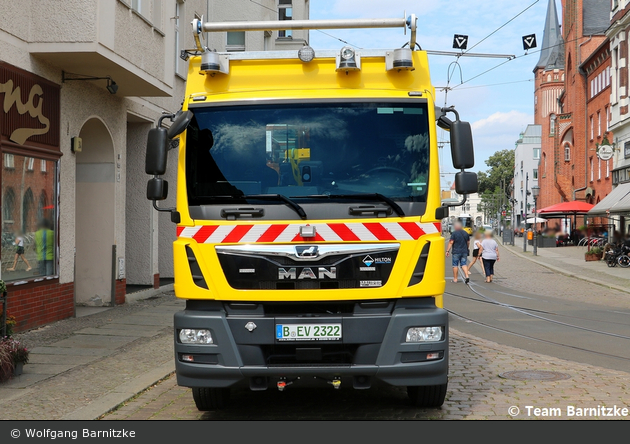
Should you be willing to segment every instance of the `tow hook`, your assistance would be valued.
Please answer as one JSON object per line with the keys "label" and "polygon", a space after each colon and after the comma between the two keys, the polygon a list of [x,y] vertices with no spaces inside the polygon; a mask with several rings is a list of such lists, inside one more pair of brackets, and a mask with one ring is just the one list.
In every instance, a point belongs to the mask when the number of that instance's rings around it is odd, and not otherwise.
{"label": "tow hook", "polygon": [[337,378],[336,378],[331,381],[328,381],[328,383],[332,385],[335,390],[339,389],[341,385],[341,379]]}

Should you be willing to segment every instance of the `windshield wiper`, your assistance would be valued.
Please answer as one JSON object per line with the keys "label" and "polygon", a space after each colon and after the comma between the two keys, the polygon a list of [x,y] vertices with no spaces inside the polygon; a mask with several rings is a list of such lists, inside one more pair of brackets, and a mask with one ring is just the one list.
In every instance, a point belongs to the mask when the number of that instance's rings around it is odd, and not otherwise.
{"label": "windshield wiper", "polygon": [[350,199],[374,201],[380,201],[385,203],[391,207],[396,214],[400,217],[405,217],[405,214],[401,207],[392,199],[386,196],[379,193],[366,193],[364,194],[339,194],[323,195],[319,195],[299,196],[306,198],[319,198],[342,199]]}
{"label": "windshield wiper", "polygon": [[250,199],[267,200],[284,202],[288,206],[294,210],[302,219],[307,219],[307,216],[304,210],[299,204],[287,197],[281,194],[259,194],[255,195],[245,195],[241,198]]}

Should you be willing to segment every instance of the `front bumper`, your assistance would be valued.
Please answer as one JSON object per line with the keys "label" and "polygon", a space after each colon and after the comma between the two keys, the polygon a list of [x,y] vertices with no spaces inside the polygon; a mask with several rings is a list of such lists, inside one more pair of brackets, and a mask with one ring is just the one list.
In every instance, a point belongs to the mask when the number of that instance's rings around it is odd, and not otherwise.
{"label": "front bumper", "polygon": [[[265,389],[270,380],[282,378],[313,377],[328,379],[351,377],[355,388],[369,388],[375,378],[397,386],[420,386],[446,384],[448,369],[448,318],[446,310],[434,307],[431,297],[384,302],[388,309],[355,309],[348,313],[310,316],[265,313],[263,309],[256,309],[246,313],[223,309],[223,305],[214,303],[205,306],[197,301],[188,305],[186,310],[175,314],[175,354],[178,385],[189,387],[227,387],[244,380],[249,380],[251,389]],[[274,335],[276,323],[288,324],[329,323],[342,323],[342,341],[311,341],[284,343],[277,342]],[[405,337],[408,327],[443,326],[445,334],[441,341],[428,343],[405,343]],[[214,340],[212,345],[192,345],[179,343],[178,332],[184,328],[202,328],[211,330]],[[249,322],[255,322],[256,328],[250,332],[244,327]],[[195,362],[184,362],[181,355],[192,355]],[[427,355],[437,353],[439,357],[428,360]]]}

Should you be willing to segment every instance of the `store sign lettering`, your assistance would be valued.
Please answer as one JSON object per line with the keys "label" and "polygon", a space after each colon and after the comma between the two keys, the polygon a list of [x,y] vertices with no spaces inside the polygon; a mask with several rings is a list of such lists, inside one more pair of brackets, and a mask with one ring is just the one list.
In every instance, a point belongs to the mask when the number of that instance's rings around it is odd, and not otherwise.
{"label": "store sign lettering", "polygon": [[[50,120],[42,113],[43,97],[43,91],[41,86],[36,84],[31,88],[27,102],[22,104],[20,88],[19,86],[14,87],[13,80],[9,80],[5,83],[0,83],[0,93],[4,93],[3,109],[7,115],[14,105],[19,115],[22,115],[28,112],[32,118],[37,118],[40,123],[45,126],[42,128],[19,128],[14,130],[9,137],[12,141],[18,144],[23,145],[26,140],[33,136],[47,134],[50,128]],[[36,96],[39,100],[35,106]]]}

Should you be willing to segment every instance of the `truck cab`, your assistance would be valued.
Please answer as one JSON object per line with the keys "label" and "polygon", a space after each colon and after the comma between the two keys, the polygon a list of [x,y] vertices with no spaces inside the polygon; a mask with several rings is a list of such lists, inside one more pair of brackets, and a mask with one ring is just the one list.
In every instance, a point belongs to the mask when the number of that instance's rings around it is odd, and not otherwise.
{"label": "truck cab", "polygon": [[[298,51],[220,54],[202,46],[190,51],[188,80],[182,110],[168,118],[173,122],[167,130],[162,119],[149,135],[146,172],[151,175],[146,194],[158,210],[169,211],[177,226],[174,252],[176,297],[186,299],[186,308],[174,316],[177,384],[190,387],[199,410],[219,409],[227,403],[230,387],[245,380],[252,390],[285,389],[306,379],[315,379],[336,389],[348,385],[357,389],[369,389],[375,380],[405,387],[416,406],[437,407],[445,401],[448,370],[448,316],[443,307],[444,275],[444,240],[441,235],[441,220],[448,215],[448,208],[441,206],[436,122],[450,130],[458,194],[476,192],[476,176],[464,170],[473,166],[471,127],[452,109],[436,109],[426,53],[415,48],[416,18],[378,20],[375,25],[407,27],[413,32],[409,47],[390,50],[360,50],[349,47],[315,52],[310,46]],[[375,21],[321,21],[204,23],[194,20],[194,33],[296,27],[371,27]],[[166,152],[175,145],[178,152],[177,207],[168,209],[157,206],[169,190],[162,176],[166,169]]]}

